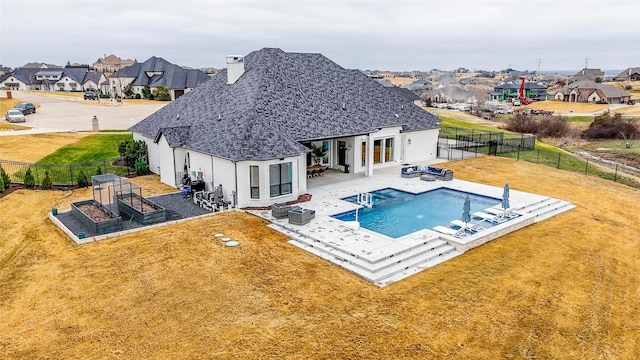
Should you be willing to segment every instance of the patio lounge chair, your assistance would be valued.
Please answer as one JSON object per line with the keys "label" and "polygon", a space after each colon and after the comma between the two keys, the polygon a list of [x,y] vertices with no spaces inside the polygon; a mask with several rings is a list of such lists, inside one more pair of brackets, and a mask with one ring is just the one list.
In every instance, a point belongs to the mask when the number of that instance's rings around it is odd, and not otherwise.
{"label": "patio lounge chair", "polygon": [[450,223],[451,225],[456,226],[463,230],[467,230],[473,233],[475,233],[481,230],[486,229],[479,223],[466,223],[460,220],[452,220]]}
{"label": "patio lounge chair", "polygon": [[455,235],[459,231],[448,227],[438,225],[438,226],[433,227],[433,230],[448,235]]}
{"label": "patio lounge chair", "polygon": [[288,213],[291,208],[291,206],[283,203],[275,203],[271,206],[272,216],[276,219],[283,219],[289,217]]}
{"label": "patio lounge chair", "polygon": [[288,211],[288,215],[289,223],[295,225],[304,225],[310,222],[315,216],[315,210],[301,208],[299,207],[294,207]]}

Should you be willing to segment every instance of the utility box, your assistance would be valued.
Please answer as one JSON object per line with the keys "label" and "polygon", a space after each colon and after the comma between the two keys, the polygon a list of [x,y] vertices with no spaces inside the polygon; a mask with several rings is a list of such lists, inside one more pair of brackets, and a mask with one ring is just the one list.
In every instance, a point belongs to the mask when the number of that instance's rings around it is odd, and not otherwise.
{"label": "utility box", "polygon": [[99,121],[97,117],[97,116],[94,115],[93,119],[92,117],[92,130],[95,132],[99,131]]}

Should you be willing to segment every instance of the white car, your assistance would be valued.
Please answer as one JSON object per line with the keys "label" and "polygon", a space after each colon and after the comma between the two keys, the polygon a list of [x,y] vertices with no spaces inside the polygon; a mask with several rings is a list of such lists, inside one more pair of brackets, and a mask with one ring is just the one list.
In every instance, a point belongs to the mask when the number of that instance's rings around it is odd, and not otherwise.
{"label": "white car", "polygon": [[11,122],[25,122],[26,120],[25,116],[24,115],[20,110],[16,109],[11,109],[6,112],[5,117],[6,121]]}

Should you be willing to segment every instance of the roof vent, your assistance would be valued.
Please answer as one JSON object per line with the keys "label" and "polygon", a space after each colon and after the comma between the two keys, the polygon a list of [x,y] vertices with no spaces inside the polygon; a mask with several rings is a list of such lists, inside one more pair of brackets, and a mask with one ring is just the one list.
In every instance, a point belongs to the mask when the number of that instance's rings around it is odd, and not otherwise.
{"label": "roof vent", "polygon": [[230,55],[226,57],[227,69],[227,84],[233,84],[243,75],[244,71],[244,60],[243,56],[237,55]]}

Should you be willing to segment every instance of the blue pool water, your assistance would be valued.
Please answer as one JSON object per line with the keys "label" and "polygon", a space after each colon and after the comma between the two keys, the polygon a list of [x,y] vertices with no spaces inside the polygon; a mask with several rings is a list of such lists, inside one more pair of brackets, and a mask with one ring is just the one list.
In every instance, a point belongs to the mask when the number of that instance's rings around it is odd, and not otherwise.
{"label": "blue pool water", "polygon": [[[374,206],[370,208],[365,207],[360,209],[358,213],[358,219],[361,227],[393,238],[397,238],[424,229],[431,229],[436,225],[448,226],[450,221],[462,218],[465,197],[469,195],[471,208],[470,214],[501,203],[500,199],[493,198],[446,188],[441,188],[417,194],[410,193],[390,188],[386,188],[372,192]],[[344,221],[355,221],[355,210],[347,212],[333,215],[334,218]],[[341,199],[357,204],[356,196]]]}

